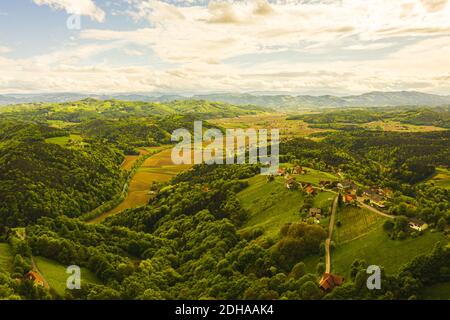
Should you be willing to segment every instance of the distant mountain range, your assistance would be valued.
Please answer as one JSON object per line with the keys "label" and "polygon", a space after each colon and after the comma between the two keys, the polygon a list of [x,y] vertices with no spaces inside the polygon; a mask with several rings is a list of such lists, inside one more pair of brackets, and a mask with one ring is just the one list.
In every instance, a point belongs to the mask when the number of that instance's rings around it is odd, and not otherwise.
{"label": "distant mountain range", "polygon": [[446,96],[429,94],[413,91],[399,91],[397,92],[372,92],[360,95],[356,95],[340,97],[329,95],[318,96],[306,95],[299,95],[253,94],[223,93],[187,96],[181,95],[149,94],[135,94],[129,93],[105,95],[91,94],[67,93],[33,94],[12,94],[0,95],[0,105],[40,102],[67,102],[81,100],[87,98],[92,98],[102,100],[116,99],[119,100],[153,102],[167,102],[177,100],[198,100],[219,101],[237,105],[254,105],[279,109],[283,109],[292,110],[301,108],[316,107],[355,107],[406,106],[433,106],[450,105],[450,96]]}

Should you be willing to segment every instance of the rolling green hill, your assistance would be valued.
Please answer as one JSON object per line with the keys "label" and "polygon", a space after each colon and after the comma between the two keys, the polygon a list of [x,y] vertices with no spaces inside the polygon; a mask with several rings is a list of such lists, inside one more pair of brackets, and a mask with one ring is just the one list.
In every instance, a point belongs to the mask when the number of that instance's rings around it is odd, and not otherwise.
{"label": "rolling green hill", "polygon": [[20,115],[23,120],[62,121],[72,123],[79,123],[87,120],[98,119],[119,119],[130,118],[163,117],[173,115],[191,115],[202,116],[203,119],[216,117],[215,118],[231,117],[243,115],[250,115],[270,111],[270,109],[250,105],[238,106],[221,102],[212,102],[204,100],[178,100],[166,103],[154,102],[135,102],[115,100],[107,100],[105,101],[88,98],[80,101],[61,103],[36,103],[10,106],[1,108],[0,111],[3,117],[12,118]]}
{"label": "rolling green hill", "polygon": [[[277,177],[274,181],[268,182],[265,176],[258,175],[248,180],[249,186],[237,195],[244,208],[248,210],[249,214],[249,218],[241,230],[243,232],[259,228],[263,229],[266,236],[270,238],[277,238],[279,232],[282,226],[288,223],[301,221],[301,217],[300,212],[305,202],[306,195],[298,190],[290,190],[286,188],[284,177]],[[313,198],[313,206],[320,208],[329,208],[334,194],[330,192],[321,192]],[[327,177],[332,176],[317,170],[312,170],[306,175],[295,175],[298,181],[316,183],[325,176]]]}

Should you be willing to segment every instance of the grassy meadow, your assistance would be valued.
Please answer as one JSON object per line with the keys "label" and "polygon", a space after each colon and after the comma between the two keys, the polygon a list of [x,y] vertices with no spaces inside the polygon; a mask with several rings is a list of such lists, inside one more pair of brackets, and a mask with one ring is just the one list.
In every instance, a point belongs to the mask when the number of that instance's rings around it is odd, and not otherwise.
{"label": "grassy meadow", "polygon": [[[55,290],[60,296],[64,296],[66,287],[67,278],[71,275],[66,273],[67,267],[52,260],[41,257],[35,257],[35,261],[38,268],[43,277],[45,278],[51,288]],[[81,268],[81,286],[83,286],[83,283],[100,284],[100,281],[96,278],[94,274],[85,268]]]}
{"label": "grassy meadow", "polygon": [[80,135],[73,134],[71,134],[67,136],[56,137],[45,139],[46,143],[51,143],[59,145],[64,147],[68,145],[71,142],[75,142],[80,143],[84,140],[83,139]]}
{"label": "grassy meadow", "polygon": [[248,220],[241,230],[246,230],[254,228],[263,228],[267,237],[277,237],[281,227],[285,224],[300,220],[299,211],[303,204],[304,200],[303,195],[298,191],[291,191],[286,188],[283,178],[276,178],[275,181],[267,182],[266,176],[258,175],[248,180],[250,185],[237,195],[244,207],[249,211],[250,215]]}
{"label": "grassy meadow", "polygon": [[[242,204],[248,211],[250,215],[248,220],[240,231],[246,231],[255,228],[262,228],[265,232],[265,236],[272,238],[276,238],[280,229],[284,224],[295,222],[300,220],[300,210],[304,203],[304,196],[300,191],[287,189],[285,185],[285,179],[282,177],[276,177],[274,181],[268,182],[265,176],[258,175],[248,180],[249,186],[237,195]],[[323,208],[331,205],[331,200],[335,194],[328,192],[320,192],[314,199],[314,206]],[[306,179],[316,181],[320,180],[319,176],[314,178],[312,174]],[[320,176],[326,173],[315,172]]]}
{"label": "grassy meadow", "polygon": [[349,206],[337,211],[336,222],[338,222],[342,225],[334,227],[333,236],[333,241],[339,244],[343,244],[361,237],[381,228],[384,221],[387,219],[371,211],[362,208]]}
{"label": "grassy meadow", "polygon": [[355,239],[341,244],[336,242],[336,249],[332,251],[332,271],[347,277],[352,263],[355,259],[363,259],[369,264],[383,266],[388,273],[396,273],[404,265],[414,259],[417,255],[424,254],[431,252],[437,242],[445,240],[442,233],[428,231],[416,238],[408,238],[404,240],[391,240],[380,224],[374,227],[372,231]]}

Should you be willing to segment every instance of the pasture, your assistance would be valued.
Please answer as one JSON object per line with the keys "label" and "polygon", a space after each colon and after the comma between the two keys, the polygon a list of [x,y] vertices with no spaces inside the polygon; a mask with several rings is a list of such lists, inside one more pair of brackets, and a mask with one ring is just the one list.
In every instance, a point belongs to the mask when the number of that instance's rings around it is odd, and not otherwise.
{"label": "pasture", "polygon": [[388,273],[394,274],[398,272],[402,266],[414,259],[418,255],[430,253],[438,241],[446,241],[442,233],[437,232],[433,233],[428,231],[424,234],[416,238],[408,238],[404,240],[391,240],[383,229],[381,223],[368,233],[362,236],[346,242],[342,244],[337,243],[336,249],[332,250],[332,272],[348,277],[351,264],[356,259],[363,259],[370,265],[377,265],[385,268]]}
{"label": "pasture", "polygon": [[[55,290],[61,297],[65,295],[66,284],[67,278],[71,275],[66,273],[67,267],[55,261],[42,257],[34,257],[38,269],[42,275],[46,280],[51,288]],[[85,268],[81,268],[81,286],[86,283],[95,284],[100,284],[100,281],[96,278],[94,274]]]}
{"label": "pasture", "polygon": [[77,144],[81,144],[83,140],[83,138],[79,135],[73,134],[69,134],[71,135],[66,136],[49,138],[44,140],[47,143],[51,143],[59,145],[64,147],[70,144],[71,143]]}
{"label": "pasture", "polygon": [[306,170],[306,174],[293,174],[297,181],[304,183],[309,183],[315,185],[319,185],[320,181],[334,181],[339,180],[337,176],[331,173],[321,171],[309,168],[303,168]]}
{"label": "pasture", "polygon": [[[267,182],[266,176],[258,175],[249,179],[248,178],[249,186],[238,194],[238,198],[244,208],[248,210],[249,214],[249,218],[242,228],[242,232],[248,231],[255,228],[260,228],[264,230],[266,238],[277,238],[281,228],[284,224],[300,221],[300,210],[303,206],[305,197],[300,191],[287,189],[285,185],[285,179],[282,177],[276,177],[274,181]],[[329,206],[331,202],[329,199],[334,195],[330,192],[322,192],[317,195],[314,200],[314,204],[323,208]]]}

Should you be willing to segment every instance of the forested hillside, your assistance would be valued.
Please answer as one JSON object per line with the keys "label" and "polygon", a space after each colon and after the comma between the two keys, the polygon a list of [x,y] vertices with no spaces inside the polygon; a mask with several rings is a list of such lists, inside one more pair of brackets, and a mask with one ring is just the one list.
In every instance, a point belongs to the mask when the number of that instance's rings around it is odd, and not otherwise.
{"label": "forested hillside", "polygon": [[43,125],[20,123],[13,125],[9,123],[2,123],[3,130],[0,139],[0,200],[2,204],[0,211],[0,223],[10,226],[23,226],[38,219],[41,215],[54,217],[63,214],[71,217],[75,217],[92,209],[109,199],[120,190],[123,179],[122,175],[118,168],[122,160],[122,156],[115,150],[104,144],[92,142],[80,148],[65,148],[58,145],[45,142],[45,138],[63,135],[62,131]]}

